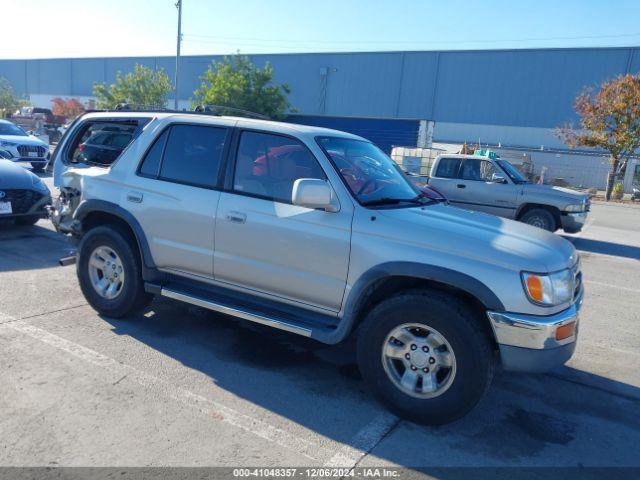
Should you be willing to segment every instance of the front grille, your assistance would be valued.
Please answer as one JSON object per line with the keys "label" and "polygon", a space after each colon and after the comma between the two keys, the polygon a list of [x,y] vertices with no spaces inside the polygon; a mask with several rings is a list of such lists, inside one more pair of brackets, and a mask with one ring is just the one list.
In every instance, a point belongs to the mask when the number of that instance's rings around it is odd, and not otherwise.
{"label": "front grille", "polygon": [[4,197],[0,199],[1,202],[11,202],[12,210],[13,214],[20,214],[27,213],[35,203],[42,199],[43,195],[33,190],[27,190],[12,189],[8,190],[0,190],[6,193]]}
{"label": "front grille", "polygon": [[17,149],[21,157],[29,157],[29,153],[33,153],[33,152],[37,153],[38,157],[44,157],[46,152],[45,147],[40,146],[22,145],[18,145]]}

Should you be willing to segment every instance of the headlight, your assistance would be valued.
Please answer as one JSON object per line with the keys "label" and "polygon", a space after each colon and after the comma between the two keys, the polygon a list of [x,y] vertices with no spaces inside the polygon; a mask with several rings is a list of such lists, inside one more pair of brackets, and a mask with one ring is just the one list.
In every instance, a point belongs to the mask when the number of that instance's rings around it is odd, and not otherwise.
{"label": "headlight", "polygon": [[5,147],[12,147],[17,146],[17,143],[5,141],[0,141],[0,146]]}
{"label": "headlight", "polygon": [[573,294],[571,270],[567,269],[550,274],[537,274],[526,272],[522,273],[523,286],[530,301],[535,304],[547,306],[555,306],[570,301]]}
{"label": "headlight", "polygon": [[575,204],[573,205],[568,205],[565,209],[566,212],[583,212],[585,209],[586,204]]}

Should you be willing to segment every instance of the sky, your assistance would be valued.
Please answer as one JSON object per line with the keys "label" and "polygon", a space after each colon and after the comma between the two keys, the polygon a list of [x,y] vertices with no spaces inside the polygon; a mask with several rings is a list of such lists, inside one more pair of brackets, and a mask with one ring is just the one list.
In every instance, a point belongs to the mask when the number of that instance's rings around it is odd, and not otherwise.
{"label": "sky", "polygon": [[[483,0],[231,0],[183,0],[182,54],[275,53],[352,51],[445,50],[481,49],[634,46],[640,45],[640,0]],[[0,59],[175,55],[177,28],[176,0],[0,0],[2,31],[0,43]]]}

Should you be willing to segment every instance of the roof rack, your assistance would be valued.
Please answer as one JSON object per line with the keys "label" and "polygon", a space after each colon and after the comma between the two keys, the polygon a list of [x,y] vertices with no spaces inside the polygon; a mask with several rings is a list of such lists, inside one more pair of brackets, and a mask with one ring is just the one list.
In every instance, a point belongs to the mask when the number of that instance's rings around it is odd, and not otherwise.
{"label": "roof rack", "polygon": [[[209,105],[198,105],[192,110],[178,110],[155,106],[144,105],[125,103],[119,103],[111,110],[119,112],[127,111],[128,112],[157,112],[168,113],[191,114],[200,114],[218,116],[229,115],[240,116],[257,119],[267,120],[271,120],[268,116],[254,112],[229,106],[208,104]],[[93,110],[91,111],[110,111],[111,109]]]}
{"label": "roof rack", "polygon": [[247,110],[228,106],[211,104],[205,105],[199,105],[194,108],[194,112],[201,113],[210,113],[220,115],[225,114],[221,112],[229,112],[232,114],[236,114],[240,116],[245,116],[251,118],[266,120],[271,120],[268,116]]}

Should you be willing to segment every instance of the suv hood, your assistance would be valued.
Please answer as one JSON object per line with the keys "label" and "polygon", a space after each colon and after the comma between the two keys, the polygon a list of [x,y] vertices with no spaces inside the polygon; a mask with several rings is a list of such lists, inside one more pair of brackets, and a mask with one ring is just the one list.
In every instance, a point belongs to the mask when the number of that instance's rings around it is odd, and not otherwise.
{"label": "suv hood", "polygon": [[23,167],[9,160],[0,160],[0,190],[9,189],[32,189],[35,175]]}
{"label": "suv hood", "polygon": [[577,254],[573,245],[560,236],[529,225],[479,212],[465,210],[443,204],[421,207],[378,210],[378,214],[393,225],[385,225],[385,237],[391,232],[397,236],[399,242],[424,243],[425,248],[434,249],[460,256],[467,256],[483,262],[499,265],[517,271],[552,272],[573,266],[577,259]]}
{"label": "suv hood", "polygon": [[32,135],[27,136],[9,135],[0,135],[0,141],[4,141],[14,143],[19,145],[40,146],[47,147],[47,144],[38,138]]}

